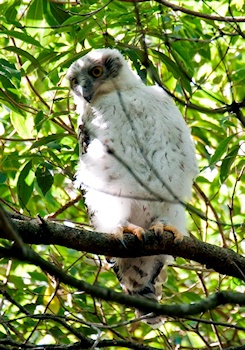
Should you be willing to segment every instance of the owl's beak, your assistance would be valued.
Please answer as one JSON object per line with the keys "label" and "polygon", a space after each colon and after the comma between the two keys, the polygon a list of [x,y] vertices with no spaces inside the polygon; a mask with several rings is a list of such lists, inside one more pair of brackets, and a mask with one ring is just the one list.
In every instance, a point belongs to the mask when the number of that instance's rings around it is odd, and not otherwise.
{"label": "owl's beak", "polygon": [[91,85],[86,85],[81,87],[82,89],[82,94],[84,98],[87,102],[90,102],[93,96],[93,90]]}
{"label": "owl's beak", "polygon": [[86,100],[89,104],[93,96],[92,94],[84,94],[83,92],[83,96],[85,100]]}

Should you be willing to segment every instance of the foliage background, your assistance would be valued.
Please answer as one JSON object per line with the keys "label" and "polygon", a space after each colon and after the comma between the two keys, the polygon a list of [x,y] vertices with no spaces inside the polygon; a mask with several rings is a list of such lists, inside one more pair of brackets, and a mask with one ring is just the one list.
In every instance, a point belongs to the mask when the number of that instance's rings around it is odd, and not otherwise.
{"label": "foliage background", "polygon": [[[192,131],[197,151],[200,173],[194,185],[192,205],[206,215],[206,221],[191,211],[188,216],[190,232],[202,241],[229,248],[243,254],[244,217],[245,213],[244,178],[244,133],[245,119],[243,115],[245,104],[244,2],[240,0],[202,1],[104,1],[87,1],[9,0],[0,3],[0,101],[0,200],[7,208],[31,217],[40,216],[63,222],[68,221],[88,226],[88,220],[81,195],[72,184],[78,158],[76,131],[76,114],[65,76],[67,70],[71,63],[93,48],[114,47],[120,50],[145,82],[152,85],[157,79],[174,97]],[[123,340],[159,349],[219,349],[245,344],[245,309],[226,305],[194,318],[167,318],[165,324],[157,331],[142,323],[128,322],[134,319],[134,310],[93,298],[66,285],[61,285],[39,268],[13,260],[0,259],[1,286],[0,311],[0,347],[8,350],[21,345],[23,349],[31,345],[60,344],[65,348],[79,339],[78,333],[93,340]],[[199,301],[219,290],[245,291],[244,282],[217,273],[194,262],[178,258],[175,265],[168,268],[168,279],[163,288],[163,302],[169,304]],[[109,267],[102,264],[103,257],[77,251],[58,246],[40,246],[33,247],[39,254],[79,279],[120,291],[119,284]],[[110,345],[109,349],[120,349],[124,347]],[[226,224],[216,224],[215,220]],[[148,60],[145,51],[147,46]]]}

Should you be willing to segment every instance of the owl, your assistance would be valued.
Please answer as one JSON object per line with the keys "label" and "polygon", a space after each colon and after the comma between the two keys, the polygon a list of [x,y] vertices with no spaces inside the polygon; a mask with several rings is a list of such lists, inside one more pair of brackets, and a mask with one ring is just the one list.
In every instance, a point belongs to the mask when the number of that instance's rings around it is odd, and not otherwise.
{"label": "owl", "polygon": [[[72,64],[67,73],[79,117],[78,126],[80,153],[80,162],[76,180],[77,184],[85,193],[85,199],[93,227],[98,231],[117,235],[118,240],[124,244],[123,237],[125,232],[133,233],[141,241],[147,230],[153,230],[156,235],[162,235],[166,229],[174,233],[175,241],[181,240],[187,234],[184,201],[190,199],[193,179],[197,174],[197,166],[194,146],[187,126],[180,112],[166,92],[158,86],[146,86],[130,67],[119,51],[115,49],[104,48],[91,51]],[[155,255],[135,258],[113,258],[113,268],[124,291],[128,294],[157,301],[161,300],[163,283],[165,276],[164,266],[173,258],[167,255]],[[145,320],[150,325],[158,324],[161,320],[157,315]],[[144,319],[144,313],[138,309],[137,315]]]}

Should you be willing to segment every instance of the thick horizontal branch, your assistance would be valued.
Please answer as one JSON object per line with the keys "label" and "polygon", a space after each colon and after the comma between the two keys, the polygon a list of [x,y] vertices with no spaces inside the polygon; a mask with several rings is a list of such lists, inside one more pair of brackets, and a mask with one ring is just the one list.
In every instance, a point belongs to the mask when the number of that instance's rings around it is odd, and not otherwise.
{"label": "thick horizontal branch", "polygon": [[[41,269],[54,276],[61,282],[80,290],[96,298],[118,303],[127,306],[136,308],[148,313],[154,312],[154,314],[175,317],[181,317],[199,314],[215,308],[220,305],[228,304],[245,306],[245,297],[244,293],[230,292],[218,292],[207,298],[198,302],[189,304],[169,305],[161,305],[153,301],[124,294],[115,292],[111,289],[95,285],[91,285],[83,281],[79,280],[68,274],[55,265],[47,261],[42,258],[30,248],[22,243],[20,239],[27,240],[23,235],[19,238],[19,242],[10,247],[0,247],[0,257],[14,258],[40,267]],[[6,225],[7,220],[2,210],[0,212],[0,225],[1,231],[5,237],[13,240],[16,235],[21,234],[21,230],[16,221],[26,224],[25,230],[32,226],[34,221],[35,225],[41,228],[40,236],[44,231],[49,237],[53,226],[61,229],[62,226],[53,223],[45,222],[41,220],[39,224],[34,220],[22,220],[22,216],[18,219],[12,219],[13,225],[10,224]],[[155,236],[150,234],[146,237],[146,241],[151,237],[153,245],[156,240]],[[96,234],[105,238],[111,235]],[[89,234],[85,230],[81,235]],[[162,237],[158,241],[166,241]],[[130,238],[125,241],[130,244]],[[172,242],[171,246],[177,246]],[[132,251],[136,249],[132,246]],[[56,237],[60,238],[60,234]],[[171,241],[174,240],[171,236]],[[147,246],[147,241],[145,245]],[[73,237],[74,240],[74,232]]]}
{"label": "thick horizontal branch", "polygon": [[[82,341],[69,345],[62,345],[58,344],[54,345],[40,345],[36,346],[32,345],[32,346],[25,345],[22,343],[12,341],[8,340],[9,341],[0,340],[0,350],[6,350],[6,345],[11,346],[11,349],[20,349],[43,350],[80,350],[91,349],[94,343],[95,342],[89,339],[86,339],[86,341]],[[128,349],[137,350],[158,350],[158,348],[149,347],[128,341],[120,340],[101,340],[96,345],[96,349],[100,348],[104,349],[105,348],[112,347],[116,348],[117,347]],[[2,348],[1,344],[4,344]]]}
{"label": "thick horizontal branch", "polygon": [[[130,257],[166,254],[184,258],[198,262],[220,273],[245,280],[244,274],[245,268],[245,258],[229,249],[219,247],[188,237],[184,237],[183,241],[179,244],[174,244],[172,233],[166,232],[162,237],[157,237],[151,232],[147,232],[144,242],[140,241],[131,234],[125,234],[124,241],[127,249],[118,241],[116,235],[73,228],[46,220],[34,219],[27,219],[21,216],[9,215],[13,227],[25,243],[34,244],[46,244],[44,245],[54,244],[81,251],[108,256],[121,257]],[[0,226],[0,238],[6,238],[11,240],[12,238],[7,237],[5,232]]]}
{"label": "thick horizontal branch", "polygon": [[[17,348],[21,349],[42,350],[72,350],[91,349],[94,343],[95,342],[87,338],[87,341],[82,341],[69,345],[62,345],[58,344],[54,345],[47,345],[29,346],[29,345],[9,340],[5,341],[6,340],[0,340],[0,349],[6,350],[6,345],[11,346],[11,349],[17,349]],[[127,349],[138,350],[158,350],[159,348],[152,347],[146,346],[129,341],[121,340],[116,340],[102,340],[97,343],[95,348],[102,348],[102,349],[110,347],[118,347]],[[240,346],[226,348],[226,350],[244,350],[244,345]],[[217,350],[221,348],[212,349]],[[1,344],[5,344],[2,347]]]}

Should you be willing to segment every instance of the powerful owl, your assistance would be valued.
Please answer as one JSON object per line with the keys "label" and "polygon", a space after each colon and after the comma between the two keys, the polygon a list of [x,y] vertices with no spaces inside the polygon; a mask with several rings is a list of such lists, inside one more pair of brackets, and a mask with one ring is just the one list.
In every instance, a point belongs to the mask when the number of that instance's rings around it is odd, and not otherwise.
{"label": "powerful owl", "polygon": [[[80,166],[77,175],[77,183],[85,192],[85,200],[95,229],[102,232],[115,233],[123,244],[123,232],[131,232],[141,239],[146,230],[153,229],[156,235],[163,234],[164,229],[172,231],[176,240],[187,234],[184,201],[190,198],[193,179],[197,174],[197,167],[194,146],[190,137],[190,133],[180,112],[166,92],[158,86],[146,86],[131,69],[118,50],[105,48],[91,51],[70,66],[68,76],[79,116],[79,124]],[[167,254],[134,258],[113,258],[114,268],[123,290],[130,295],[148,298],[156,301],[161,299],[164,265],[172,259]],[[145,321],[150,324],[158,323],[160,318],[156,316]],[[144,314],[138,310],[138,315]]]}

